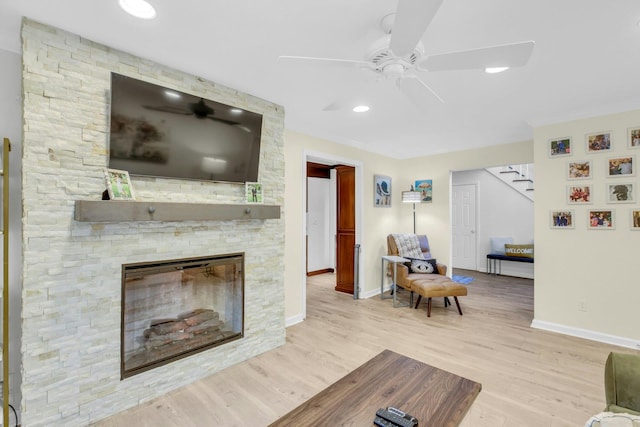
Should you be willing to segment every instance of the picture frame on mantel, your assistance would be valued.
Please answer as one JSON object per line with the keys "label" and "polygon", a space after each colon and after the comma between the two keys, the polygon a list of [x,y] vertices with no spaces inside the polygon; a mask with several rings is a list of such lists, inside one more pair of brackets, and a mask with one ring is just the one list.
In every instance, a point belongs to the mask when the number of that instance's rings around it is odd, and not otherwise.
{"label": "picture frame on mantel", "polygon": [[261,183],[255,182],[245,182],[245,202],[247,203],[262,204],[264,200],[263,195],[263,187]]}
{"label": "picture frame on mantel", "polygon": [[104,176],[108,194],[110,200],[135,200],[133,188],[130,179],[128,171],[115,169],[105,168],[104,171]]}

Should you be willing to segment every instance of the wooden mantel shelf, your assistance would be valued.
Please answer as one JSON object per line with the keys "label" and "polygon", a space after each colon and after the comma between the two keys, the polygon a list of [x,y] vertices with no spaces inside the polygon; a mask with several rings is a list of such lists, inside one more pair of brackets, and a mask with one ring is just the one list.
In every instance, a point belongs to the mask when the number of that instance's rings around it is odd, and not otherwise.
{"label": "wooden mantel shelf", "polygon": [[74,219],[81,222],[118,222],[141,221],[210,221],[265,219],[280,219],[280,206],[274,205],[250,204],[219,204],[197,203],[156,202],[146,201],[87,200],[76,200]]}

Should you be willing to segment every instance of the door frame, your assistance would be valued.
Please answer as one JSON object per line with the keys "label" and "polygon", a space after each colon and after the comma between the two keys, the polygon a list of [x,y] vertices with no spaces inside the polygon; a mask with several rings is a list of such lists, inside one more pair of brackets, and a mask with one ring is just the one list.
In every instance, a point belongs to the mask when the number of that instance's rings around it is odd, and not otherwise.
{"label": "door frame", "polygon": [[[364,262],[362,262],[363,248],[362,241],[363,233],[362,229],[363,219],[363,201],[364,197],[363,186],[363,165],[361,161],[347,158],[332,154],[308,150],[303,150],[301,162],[304,180],[307,180],[306,163],[310,162],[347,165],[355,168],[355,212],[356,244],[360,244],[361,249],[360,254],[359,271],[358,273],[360,289],[365,280]],[[306,245],[307,225],[306,203],[307,193],[306,185],[303,185],[301,202],[302,208],[302,234],[303,238],[300,243],[303,263],[301,270],[303,274],[300,282],[302,287],[302,317],[306,320],[306,270],[305,266],[307,257]]]}

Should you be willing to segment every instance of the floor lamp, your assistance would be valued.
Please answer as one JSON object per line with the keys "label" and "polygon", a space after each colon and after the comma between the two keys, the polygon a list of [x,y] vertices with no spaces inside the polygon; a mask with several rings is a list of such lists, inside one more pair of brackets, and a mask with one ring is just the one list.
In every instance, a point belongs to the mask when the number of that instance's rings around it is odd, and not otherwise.
{"label": "floor lamp", "polygon": [[416,234],[416,219],[415,204],[421,202],[421,194],[419,191],[415,191],[412,184],[410,191],[402,191],[402,203],[413,203],[413,233]]}

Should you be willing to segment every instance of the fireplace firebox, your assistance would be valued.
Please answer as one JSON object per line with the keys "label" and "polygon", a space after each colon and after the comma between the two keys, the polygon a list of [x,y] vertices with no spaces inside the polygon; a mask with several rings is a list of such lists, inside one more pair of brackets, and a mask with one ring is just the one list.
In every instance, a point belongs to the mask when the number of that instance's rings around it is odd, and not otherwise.
{"label": "fireplace firebox", "polygon": [[194,258],[131,264],[125,264],[122,268],[121,372],[121,379],[126,378],[202,351],[242,338],[244,333],[244,253],[236,253]]}

